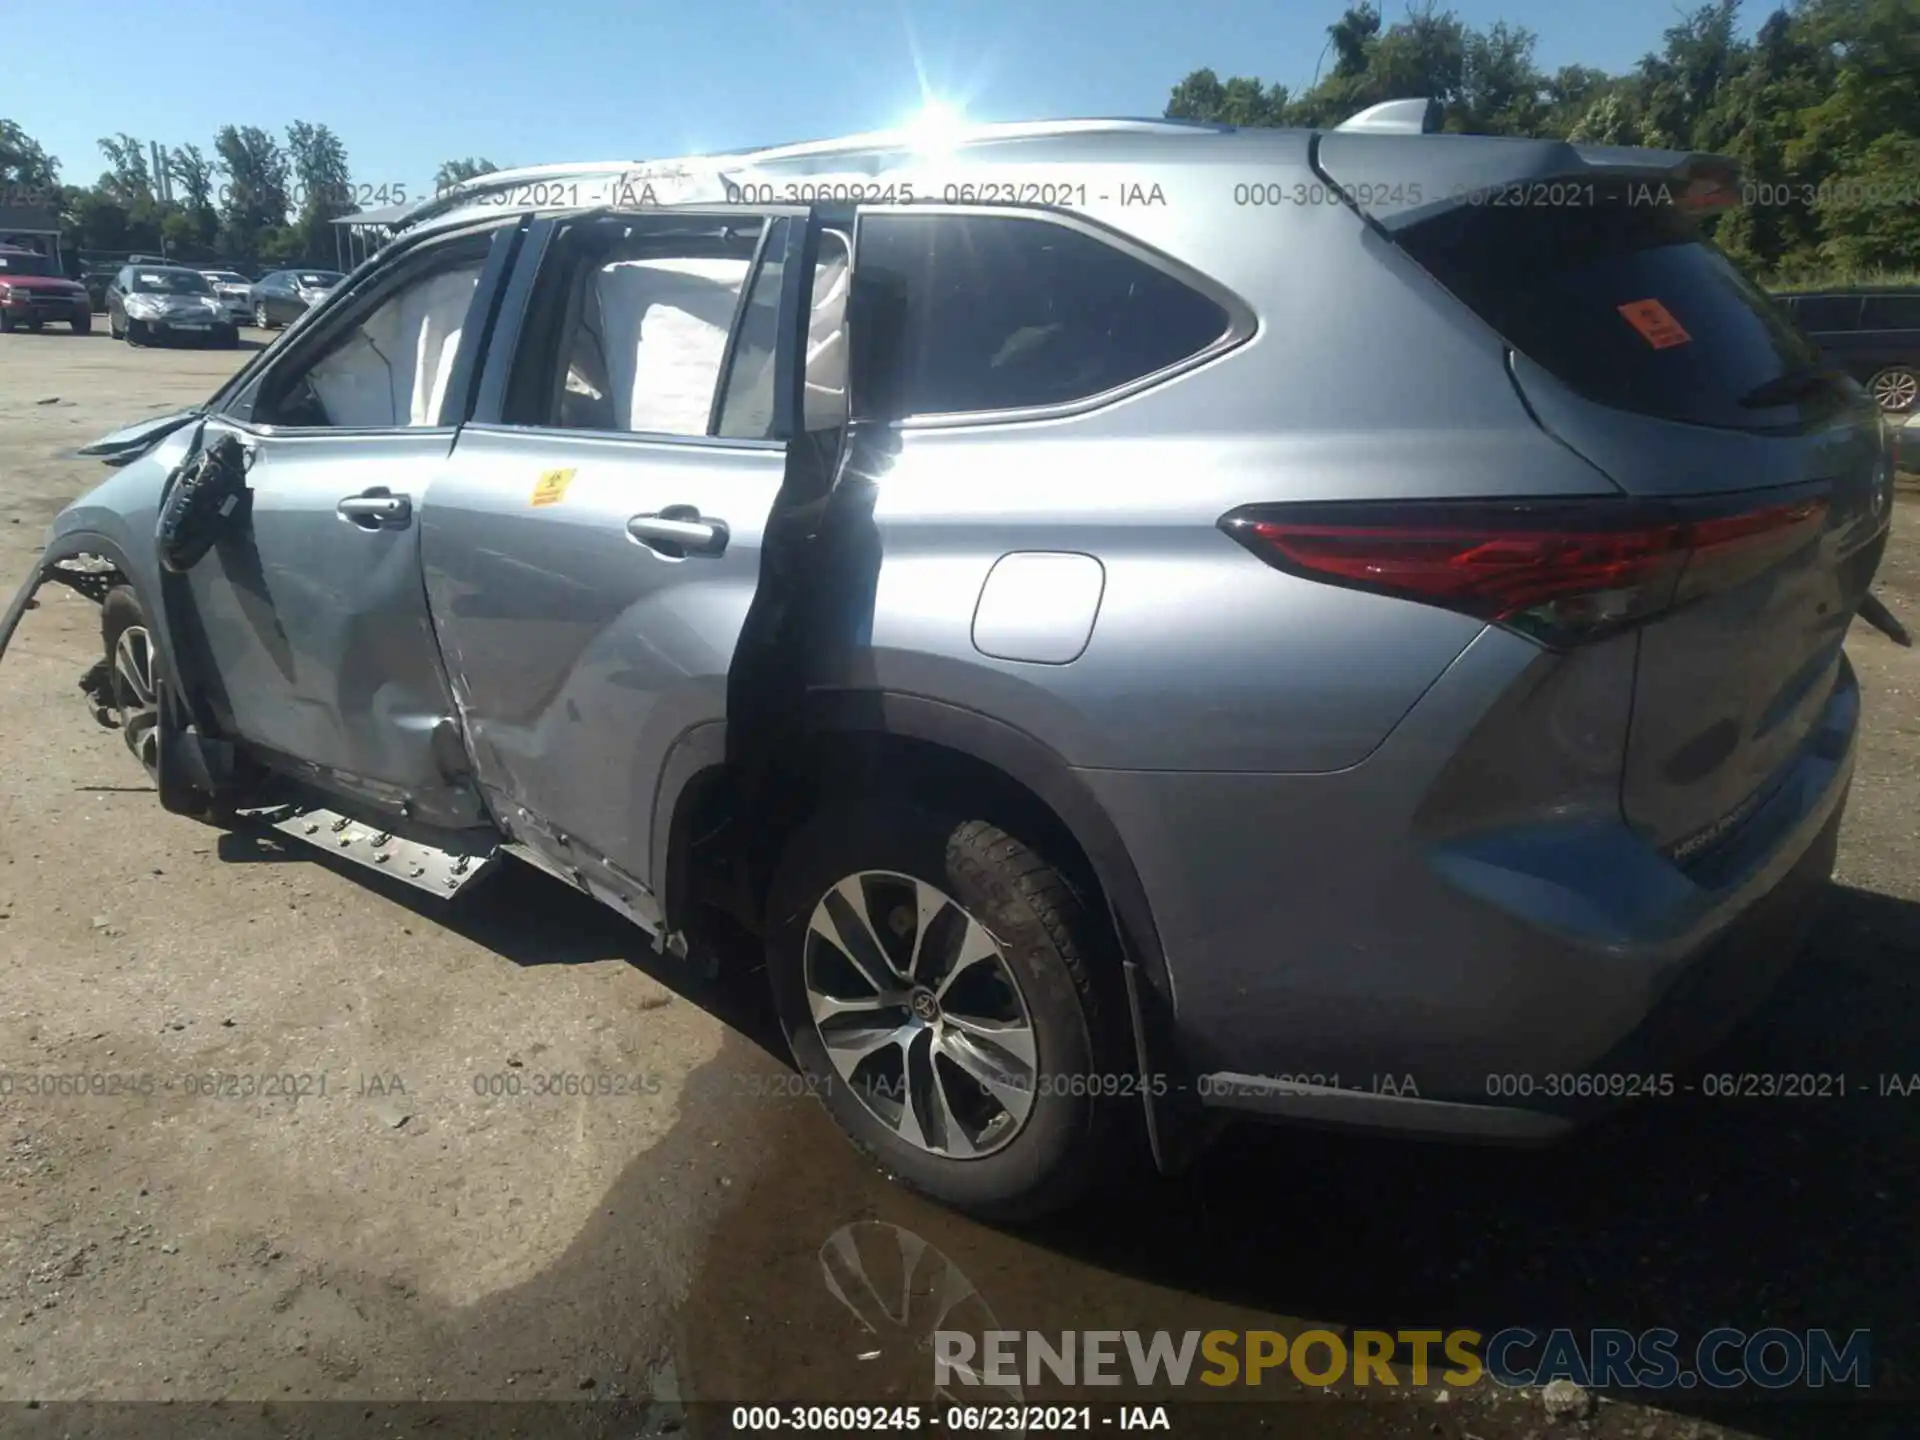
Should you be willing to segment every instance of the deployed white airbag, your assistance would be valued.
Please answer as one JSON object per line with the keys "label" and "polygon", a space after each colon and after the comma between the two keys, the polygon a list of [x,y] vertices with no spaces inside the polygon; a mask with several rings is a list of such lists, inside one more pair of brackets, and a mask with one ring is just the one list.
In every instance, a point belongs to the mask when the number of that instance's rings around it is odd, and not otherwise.
{"label": "deployed white airbag", "polygon": [[371,427],[430,426],[436,424],[464,322],[480,274],[478,266],[448,271],[409,287],[373,312],[341,345],[312,368],[307,377],[328,418],[336,427]]}
{"label": "deployed white airbag", "polygon": [[613,262],[594,275],[594,315],[584,323],[598,325],[601,351],[606,358],[615,429],[687,436],[705,434],[728,335],[749,264],[745,260],[725,258],[664,258]]}

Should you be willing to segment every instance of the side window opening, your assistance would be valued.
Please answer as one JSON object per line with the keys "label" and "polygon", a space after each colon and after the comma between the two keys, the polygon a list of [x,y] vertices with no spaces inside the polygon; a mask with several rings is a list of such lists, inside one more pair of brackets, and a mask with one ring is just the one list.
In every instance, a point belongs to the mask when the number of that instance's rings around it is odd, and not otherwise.
{"label": "side window opening", "polygon": [[468,250],[409,279],[305,366],[271,384],[272,394],[255,407],[254,418],[263,423],[297,427],[350,428],[409,428],[437,426],[461,335],[483,266],[484,256]]}
{"label": "side window opening", "polygon": [[526,426],[704,437],[762,222],[691,222],[683,218],[663,224],[621,221],[592,221],[557,236],[549,271],[537,288],[534,310],[551,318],[531,335],[517,362],[506,408],[506,423]]}

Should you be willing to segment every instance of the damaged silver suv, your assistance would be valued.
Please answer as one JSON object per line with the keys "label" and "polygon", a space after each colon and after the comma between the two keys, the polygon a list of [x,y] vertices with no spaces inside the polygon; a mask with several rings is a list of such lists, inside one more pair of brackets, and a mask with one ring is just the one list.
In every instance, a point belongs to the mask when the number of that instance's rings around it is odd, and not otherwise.
{"label": "damaged silver suv", "polygon": [[[559,167],[484,177],[439,198],[203,406],[96,442],[116,474],[65,511],[0,631],[3,645],[37,584],[60,579],[104,601],[100,698],[173,810],[279,830],[439,895],[457,895],[506,855],[550,871],[694,958],[717,915],[757,933],[794,1060],[852,1138],[902,1179],[956,1206],[1014,1217],[1066,1203],[1140,1134],[1171,1168],[1228,1112],[1414,1134],[1538,1141],[1629,1095],[1671,1093],[1671,1069],[1728,1028],[1792,956],[1808,896],[1827,880],[1852,768],[1860,700],[1841,645],[1886,543],[1891,472],[1874,406],[1693,228],[1693,212],[1738,192],[1722,162],[1698,155],[1427,134],[1434,107],[1392,105],[1331,132],[1250,131],[1142,120],[990,127],[931,151],[890,135],[645,165]],[[1542,203],[1484,204],[1516,186]]]}

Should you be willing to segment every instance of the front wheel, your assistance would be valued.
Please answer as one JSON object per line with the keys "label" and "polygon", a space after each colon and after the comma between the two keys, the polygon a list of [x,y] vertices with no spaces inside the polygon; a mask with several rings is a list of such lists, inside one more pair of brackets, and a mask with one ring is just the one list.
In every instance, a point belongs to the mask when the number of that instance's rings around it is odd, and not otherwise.
{"label": "front wheel", "polygon": [[271,329],[271,319],[264,302],[257,302],[254,308],[254,324],[256,328],[263,330]]}
{"label": "front wheel", "polygon": [[997,1219],[1027,1220],[1072,1204],[1114,1147],[1109,1138],[1139,1102],[1126,1061],[1128,1050],[1105,939],[1062,874],[1021,841],[986,821],[893,804],[862,803],[817,814],[788,842],[776,872],[770,897],[767,957],[775,1004],[795,1059],[812,1089],[856,1145],[908,1185],[958,1209]]}
{"label": "front wheel", "polygon": [[135,590],[123,584],[108,591],[102,606],[102,634],[108,669],[108,688],[115,717],[128,747],[152,780],[158,783],[160,718],[156,678],[159,662],[150,625]]}
{"label": "front wheel", "polygon": [[1908,366],[1890,366],[1875,373],[1868,381],[1868,391],[1884,412],[1891,413],[1904,413],[1912,410],[1920,399],[1920,371]]}
{"label": "front wheel", "polygon": [[129,317],[124,325],[123,332],[126,343],[131,347],[137,347],[147,342],[144,323]]}
{"label": "front wheel", "polygon": [[77,316],[71,320],[72,333],[76,335],[85,335],[91,332],[91,313],[82,315]]}

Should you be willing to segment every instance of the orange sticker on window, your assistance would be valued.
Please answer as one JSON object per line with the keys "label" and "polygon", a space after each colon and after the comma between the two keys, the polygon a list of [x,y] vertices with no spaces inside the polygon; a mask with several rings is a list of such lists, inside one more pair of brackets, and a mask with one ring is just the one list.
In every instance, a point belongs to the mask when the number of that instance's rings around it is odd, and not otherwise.
{"label": "orange sticker on window", "polygon": [[1659,300],[1650,298],[1618,306],[1618,311],[1654,349],[1668,348],[1690,342],[1691,336],[1671,313]]}

